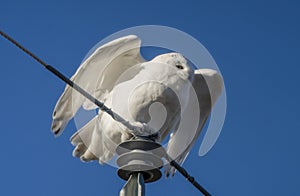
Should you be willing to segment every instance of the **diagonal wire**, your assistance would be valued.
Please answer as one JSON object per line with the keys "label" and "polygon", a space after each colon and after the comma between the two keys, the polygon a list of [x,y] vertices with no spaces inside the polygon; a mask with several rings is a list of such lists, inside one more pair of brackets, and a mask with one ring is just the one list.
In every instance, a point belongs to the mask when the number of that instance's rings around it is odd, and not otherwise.
{"label": "diagonal wire", "polygon": [[[136,135],[138,135],[139,134],[135,131],[139,131],[140,128],[137,127],[130,124],[130,122],[125,120],[121,116],[116,113],[115,113],[109,108],[90,94],[60,72],[57,69],[50,65],[46,63],[24,47],[15,40],[2,31],[0,29],[0,34],[5,38],[16,46],[35,60],[42,65],[48,70],[66,83],[71,87],[77,91],[90,101],[97,105],[101,110],[107,113],[115,120],[121,123],[128,128]],[[54,133],[57,134],[59,130],[58,131]]]}
{"label": "diagonal wire", "polygon": [[184,168],[179,165],[176,161],[172,160],[170,163],[170,165],[176,168],[188,181],[192,184],[205,196],[211,196],[211,194],[202,186],[190,175],[188,173]]}
{"label": "diagonal wire", "polygon": [[[119,115],[115,113],[103,103],[98,100],[71,80],[64,75],[55,68],[52,66],[46,63],[24,47],[15,40],[2,31],[0,29],[0,35],[2,36],[12,43],[35,60],[42,65],[48,70],[66,83],[71,87],[77,91],[90,101],[97,105],[101,110],[107,113],[115,120],[122,123],[124,125],[128,128],[133,131],[137,129],[135,126],[133,126]],[[195,177],[190,176],[187,171],[176,162],[177,161],[172,160],[171,162],[170,160],[170,165],[174,167],[191,183],[202,193],[206,196],[210,196],[212,195],[193,178]]]}
{"label": "diagonal wire", "polygon": [[16,46],[24,52],[30,56],[35,60],[42,65],[48,70],[54,74],[70,86],[76,90],[80,93],[85,97],[100,107],[100,109],[106,112],[114,118],[114,113],[101,102],[92,96],[86,91],[65,76],[56,69],[39,58],[34,54],[21,45],[16,41],[12,38],[0,30],[0,34]]}

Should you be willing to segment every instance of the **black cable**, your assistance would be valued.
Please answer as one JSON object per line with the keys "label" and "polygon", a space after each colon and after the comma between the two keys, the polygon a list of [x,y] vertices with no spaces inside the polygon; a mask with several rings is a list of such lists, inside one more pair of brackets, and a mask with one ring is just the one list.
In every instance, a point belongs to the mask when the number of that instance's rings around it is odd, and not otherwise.
{"label": "black cable", "polygon": [[[12,38],[0,30],[0,34],[5,38],[16,46],[34,59],[48,70],[66,83],[71,87],[80,93],[86,98],[98,106],[101,110],[106,112],[107,113],[114,119],[122,123],[129,128],[131,127],[133,129],[128,122],[129,121],[125,121],[122,117],[115,113],[109,108],[104,105],[105,104],[101,102],[87,92],[56,69],[43,61],[31,52],[25,48]],[[179,165],[176,161],[172,160],[169,164],[174,167],[190,182],[200,191],[206,196],[211,196],[193,177],[189,175],[185,169]]]}
{"label": "black cable", "polygon": [[54,74],[70,86],[92,102],[96,104],[100,109],[106,112],[110,115],[115,119],[114,113],[101,102],[95,98],[86,91],[69,79],[56,69],[50,65],[49,65],[43,61],[31,52],[25,48],[12,38],[0,30],[0,34],[16,46],[34,59],[39,63],[41,64],[48,70]]}
{"label": "black cable", "polygon": [[202,193],[206,196],[210,196],[212,195],[193,178],[195,177],[190,176],[187,171],[176,162],[177,161],[172,160],[170,163],[170,165],[176,168],[182,175]]}

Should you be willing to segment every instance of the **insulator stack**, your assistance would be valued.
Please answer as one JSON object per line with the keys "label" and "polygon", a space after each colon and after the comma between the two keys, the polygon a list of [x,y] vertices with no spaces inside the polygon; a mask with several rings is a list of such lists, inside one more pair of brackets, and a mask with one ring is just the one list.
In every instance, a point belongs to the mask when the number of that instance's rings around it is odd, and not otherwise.
{"label": "insulator stack", "polygon": [[144,182],[147,183],[156,181],[160,179],[162,175],[160,170],[163,166],[162,158],[165,154],[164,148],[159,144],[152,141],[141,139],[135,139],[137,140],[132,140],[121,143],[117,148],[116,151],[119,156],[117,160],[117,165],[119,166],[118,173],[119,177],[127,181],[133,173],[139,173],[143,174]]}

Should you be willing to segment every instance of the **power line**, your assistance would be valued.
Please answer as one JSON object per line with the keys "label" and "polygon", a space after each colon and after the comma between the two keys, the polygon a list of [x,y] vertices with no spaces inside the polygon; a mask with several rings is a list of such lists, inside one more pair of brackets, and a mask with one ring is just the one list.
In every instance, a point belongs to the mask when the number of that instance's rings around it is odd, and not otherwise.
{"label": "power line", "polygon": [[211,196],[211,194],[203,187],[190,175],[188,173],[184,168],[179,165],[176,161],[172,160],[170,163],[170,165],[176,168],[188,181],[192,184],[202,193],[206,196]]}
{"label": "power line", "polygon": [[65,76],[55,68],[50,65],[46,63],[31,52],[21,45],[15,40],[0,30],[0,34],[16,46],[31,57],[46,68],[48,70],[58,77],[70,86],[92,102],[96,104],[100,109],[106,112],[110,115],[115,119],[113,112],[108,108],[103,103],[99,101],[75,83]]}
{"label": "power line", "polygon": [[[50,65],[46,63],[30,51],[28,50],[8,35],[2,31],[0,29],[0,34],[16,46],[35,60],[42,65],[48,70],[66,83],[71,87],[77,91],[90,101],[95,104],[103,111],[107,113],[115,120],[121,123],[134,133],[132,134],[139,135],[135,133],[137,129],[137,132],[139,128],[130,124],[130,122],[125,120],[119,115],[115,113],[109,108],[105,106],[105,105],[79,86],[60,72],[57,69]],[[56,134],[60,131],[58,130],[54,133]]]}
{"label": "power line", "polygon": [[[71,80],[64,75],[55,68],[52,66],[46,63],[30,51],[28,50],[20,44],[15,40],[2,31],[0,29],[0,34],[5,38],[31,57],[46,68],[48,70],[66,83],[72,88],[79,92],[81,94],[90,101],[97,105],[101,110],[107,113],[114,119],[119,122],[123,124],[131,130],[135,130],[136,127],[133,126],[127,121],[117,114],[115,113],[103,103],[98,100]],[[211,194],[197,182],[194,178],[195,177],[190,176],[187,171],[176,162],[177,161],[172,160],[171,162],[170,160],[170,165],[177,169],[187,180],[191,183],[202,193],[206,196],[211,196]]]}

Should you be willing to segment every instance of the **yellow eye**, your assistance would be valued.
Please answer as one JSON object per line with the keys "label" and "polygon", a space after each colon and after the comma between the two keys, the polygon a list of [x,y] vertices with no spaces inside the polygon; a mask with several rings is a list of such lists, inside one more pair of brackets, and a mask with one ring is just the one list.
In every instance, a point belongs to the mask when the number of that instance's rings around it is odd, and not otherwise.
{"label": "yellow eye", "polygon": [[177,65],[175,66],[179,69],[183,69],[185,68],[181,65]]}

